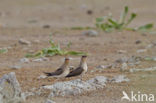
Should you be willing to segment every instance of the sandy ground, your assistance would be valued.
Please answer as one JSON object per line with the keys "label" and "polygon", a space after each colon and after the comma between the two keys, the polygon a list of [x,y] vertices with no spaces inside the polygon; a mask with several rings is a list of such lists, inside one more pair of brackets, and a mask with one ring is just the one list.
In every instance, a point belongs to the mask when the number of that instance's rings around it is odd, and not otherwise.
{"label": "sandy ground", "polygon": [[[0,76],[10,72],[16,72],[17,78],[21,85],[23,91],[28,91],[32,88],[37,88],[44,85],[52,84],[59,81],[66,81],[74,79],[77,77],[58,80],[51,78],[38,80],[37,77],[41,75],[46,71],[48,72],[53,71],[63,62],[64,56],[59,56],[49,57],[50,61],[23,63],[19,62],[19,60],[24,57],[25,54],[31,51],[37,51],[49,46],[49,34],[54,33],[53,39],[56,43],[60,43],[61,47],[62,48],[66,49],[68,43],[71,42],[72,44],[70,50],[89,52],[88,62],[89,70],[87,74],[83,79],[86,80],[97,75],[101,75],[110,77],[121,74],[127,75],[131,81],[128,83],[112,84],[108,84],[104,89],[82,94],[83,95],[64,97],[56,97],[52,99],[58,103],[117,103],[121,102],[122,92],[123,90],[128,92],[133,91],[140,91],[144,93],[151,93],[156,95],[156,83],[154,79],[156,76],[156,72],[130,73],[126,72],[121,72],[120,68],[110,69],[103,70],[103,72],[97,72],[91,73],[90,71],[94,69],[96,66],[103,65],[111,64],[116,60],[123,57],[139,56],[143,57],[148,56],[152,57],[156,56],[156,48],[150,48],[147,52],[141,53],[135,52],[139,49],[143,49],[156,40],[156,35],[152,35],[147,33],[143,34],[136,32],[127,31],[107,33],[100,31],[97,37],[89,37],[82,34],[83,30],[71,30],[66,28],[77,26],[94,26],[95,18],[106,15],[111,12],[116,18],[119,18],[119,14],[123,9],[124,5],[128,5],[131,11],[135,12],[139,15],[130,26],[135,26],[142,25],[148,23],[154,23],[156,20],[156,15],[155,8],[156,0],[134,0],[136,1],[128,0],[125,1],[121,0],[115,1],[117,0],[85,0],[87,1],[79,0],[63,0],[65,1],[57,0],[16,0],[12,1],[6,0],[0,0],[0,48],[11,46],[12,48],[5,54],[0,54]],[[27,102],[32,103],[43,103],[45,99],[48,95],[46,93],[42,96],[38,97],[34,97],[28,98]],[[136,66],[136,68],[143,68],[152,67],[156,66],[156,62],[143,61],[140,65]],[[32,42],[31,46],[23,45],[19,44],[18,41],[21,37],[22,38]],[[69,63],[74,66],[78,66],[80,56],[70,56],[76,59]],[[14,70],[9,67],[15,65],[21,65],[23,69]],[[124,49],[128,53],[120,54],[116,51]],[[48,25],[52,26],[47,29],[43,29],[43,25]],[[87,10],[92,10],[93,14],[89,15],[87,14]],[[136,40],[143,41],[139,44],[135,44]],[[39,44],[34,42],[35,40],[39,40]],[[145,75],[147,77],[144,79],[140,78]],[[123,101],[123,103],[127,103],[127,101]]]}

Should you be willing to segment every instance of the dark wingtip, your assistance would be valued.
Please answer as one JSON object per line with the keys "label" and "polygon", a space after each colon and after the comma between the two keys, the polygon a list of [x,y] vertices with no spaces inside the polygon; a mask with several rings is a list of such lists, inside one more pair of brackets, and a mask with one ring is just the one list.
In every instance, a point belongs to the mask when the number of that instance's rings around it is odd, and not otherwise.
{"label": "dark wingtip", "polygon": [[52,76],[52,74],[47,72],[45,72],[43,73],[47,75],[45,76]]}
{"label": "dark wingtip", "polygon": [[71,77],[73,77],[71,75],[67,75],[66,78]]}

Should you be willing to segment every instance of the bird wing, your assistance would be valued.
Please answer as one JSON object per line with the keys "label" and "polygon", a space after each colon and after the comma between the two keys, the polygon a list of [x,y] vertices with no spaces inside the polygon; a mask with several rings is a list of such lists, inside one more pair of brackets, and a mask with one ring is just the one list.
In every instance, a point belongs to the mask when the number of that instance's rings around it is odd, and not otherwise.
{"label": "bird wing", "polygon": [[84,71],[82,67],[78,67],[78,68],[70,72],[66,77],[70,77],[79,75]]}
{"label": "bird wing", "polygon": [[59,75],[63,73],[63,69],[61,68],[58,69],[54,72],[48,73],[50,72],[43,72],[48,76],[54,76]]}

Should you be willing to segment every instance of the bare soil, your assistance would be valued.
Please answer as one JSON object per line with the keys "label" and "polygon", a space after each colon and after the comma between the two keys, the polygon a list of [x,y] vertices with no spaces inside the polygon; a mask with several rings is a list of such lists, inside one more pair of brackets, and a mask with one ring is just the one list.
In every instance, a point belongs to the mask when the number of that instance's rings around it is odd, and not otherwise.
{"label": "bare soil", "polygon": [[[106,15],[110,12],[117,18],[119,18],[119,15],[125,5],[129,5],[130,11],[136,12],[138,16],[130,26],[135,26],[142,25],[147,23],[156,21],[156,11],[155,13],[156,5],[155,7],[156,1],[154,0],[137,0],[133,1],[129,0],[124,1],[120,0],[85,0],[87,1],[79,0],[63,0],[65,1],[57,0],[45,0],[47,1],[39,0],[16,0],[12,1],[8,0],[0,0],[0,48],[11,46],[8,52],[4,54],[0,54],[0,77],[7,73],[11,72],[15,72],[20,84],[23,91],[29,91],[33,88],[38,88],[43,85],[47,85],[55,83],[59,81],[66,81],[76,79],[77,77],[63,79],[57,80],[53,78],[39,79],[36,78],[43,74],[43,72],[49,72],[53,71],[63,62],[64,56],[59,56],[47,57],[51,60],[48,61],[38,62],[21,63],[19,60],[24,57],[27,53],[31,52],[35,52],[44,48],[49,47],[49,34],[54,33],[53,39],[56,43],[60,43],[61,48],[68,50],[67,47],[68,42],[71,42],[72,44],[69,50],[82,51],[89,53],[88,59],[87,61],[89,69],[88,73],[84,76],[83,80],[88,80],[89,78],[101,75],[109,77],[112,77],[116,75],[123,74],[127,76],[131,81],[127,83],[112,84],[108,84],[106,88],[95,91],[82,94],[77,96],[61,97],[51,98],[58,103],[118,103],[120,102],[127,103],[127,101],[121,101],[122,93],[123,90],[128,92],[133,91],[145,93],[151,93],[156,95],[156,82],[155,80],[156,76],[156,72],[145,72],[137,73],[121,72],[120,68],[108,69],[103,70],[103,72],[89,72],[99,65],[105,65],[113,63],[116,60],[123,57],[139,56],[143,57],[148,56],[152,57],[156,56],[156,48],[151,48],[146,51],[148,52],[140,53],[135,52],[139,49],[144,49],[153,42],[156,42],[156,35],[147,33],[142,34],[137,32],[127,31],[107,33],[100,31],[97,37],[89,37],[82,34],[83,30],[72,30],[68,28],[78,26],[94,26],[94,22],[95,18]],[[45,93],[39,97],[35,96],[27,99],[27,103],[43,103],[49,94]],[[143,68],[152,67],[156,66],[156,62],[145,61],[133,68]],[[31,46],[23,45],[19,44],[18,41],[21,37],[22,38],[32,42]],[[72,56],[70,57],[77,58],[70,62],[70,65],[77,66],[79,62],[80,56]],[[20,65],[23,67],[18,70],[14,70],[9,67],[14,65]],[[92,10],[94,12],[90,15],[86,14],[88,10]],[[123,50],[127,51],[127,53],[119,54],[118,51]],[[140,40],[142,42],[139,44],[135,44],[136,40]],[[50,28],[43,28],[44,25],[50,25]],[[35,43],[34,40],[39,40],[39,43]],[[142,80],[142,76],[147,77]]]}

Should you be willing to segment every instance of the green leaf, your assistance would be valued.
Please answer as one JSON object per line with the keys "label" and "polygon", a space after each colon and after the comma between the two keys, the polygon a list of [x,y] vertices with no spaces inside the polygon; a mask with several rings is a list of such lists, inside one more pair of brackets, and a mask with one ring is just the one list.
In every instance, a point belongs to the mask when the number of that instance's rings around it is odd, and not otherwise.
{"label": "green leaf", "polygon": [[92,27],[72,27],[71,30],[85,30],[92,29]]}
{"label": "green leaf", "polygon": [[96,18],[96,22],[103,22],[104,18],[102,17],[98,17],[100,18]]}
{"label": "green leaf", "polygon": [[67,53],[67,54],[74,55],[86,55],[86,53],[82,52],[70,51],[68,52]]}
{"label": "green leaf", "polygon": [[119,25],[116,21],[112,19],[108,19],[108,20],[113,26],[117,27]]}
{"label": "green leaf", "polygon": [[137,30],[145,31],[153,28],[153,24],[145,24],[147,25],[140,26]]}
{"label": "green leaf", "polygon": [[150,57],[145,57],[144,60],[148,61],[152,61],[154,59]]}
{"label": "green leaf", "polygon": [[8,51],[8,49],[0,49],[0,54],[3,53],[7,53]]}
{"label": "green leaf", "polygon": [[128,13],[128,9],[129,11],[128,6],[125,6],[124,11],[125,12],[121,13],[119,22],[122,24],[125,22],[126,17]]}
{"label": "green leaf", "polygon": [[131,23],[134,18],[136,18],[137,15],[134,13],[132,13],[130,18],[128,19],[127,23],[125,23],[124,27],[126,27]]}
{"label": "green leaf", "polygon": [[80,55],[85,53],[81,52],[71,51],[66,51],[61,49],[59,44],[55,44],[51,39],[50,41],[51,47],[48,48],[44,48],[40,51],[36,53],[32,54],[26,54],[26,57],[42,57],[47,56],[62,55],[69,55],[67,54],[72,55]]}
{"label": "green leaf", "polygon": [[72,42],[68,42],[67,47],[68,48],[70,48],[72,44]]}

